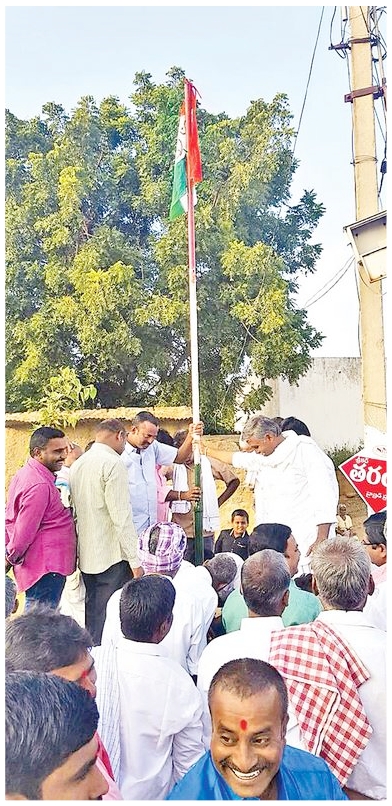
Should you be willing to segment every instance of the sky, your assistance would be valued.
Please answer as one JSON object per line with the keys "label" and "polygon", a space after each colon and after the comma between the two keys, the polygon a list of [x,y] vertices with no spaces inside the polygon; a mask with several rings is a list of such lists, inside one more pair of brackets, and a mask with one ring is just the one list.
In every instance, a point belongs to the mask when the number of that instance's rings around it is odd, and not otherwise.
{"label": "sky", "polygon": [[[226,112],[231,118],[244,115],[252,100],[262,98],[269,103],[278,92],[288,95],[294,128],[298,130],[295,154],[300,163],[292,185],[292,202],[297,204],[304,190],[313,190],[327,210],[312,240],[324,246],[315,274],[301,280],[297,306],[307,308],[310,323],[326,336],[322,344],[312,356],[360,356],[357,279],[352,250],[343,228],[356,220],[353,175],[351,104],[344,102],[344,95],[350,91],[347,61],[329,46],[342,40],[341,7],[327,6],[203,5],[154,6],[147,2],[143,6],[115,5],[19,6],[8,4],[5,9],[5,106],[18,118],[27,119],[41,114],[42,105],[50,101],[61,104],[69,114],[83,95],[92,95],[97,103],[112,94],[129,107],[135,73],[145,70],[156,84],[165,82],[168,70],[174,66],[181,67],[200,92],[202,106],[211,113]],[[381,125],[376,126],[380,142],[383,122],[380,100],[377,109]],[[383,192],[381,208],[387,208]],[[383,155],[380,146],[379,164]]]}

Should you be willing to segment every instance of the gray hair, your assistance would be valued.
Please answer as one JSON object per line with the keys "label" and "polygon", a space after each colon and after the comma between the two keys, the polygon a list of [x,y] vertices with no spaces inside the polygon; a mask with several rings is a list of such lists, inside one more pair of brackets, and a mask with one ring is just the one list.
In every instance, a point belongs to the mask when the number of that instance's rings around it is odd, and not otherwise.
{"label": "gray hair", "polygon": [[[214,588],[218,593],[221,601],[226,601],[227,597],[234,589],[234,584],[237,573],[237,564],[233,557],[226,553],[219,553],[205,563],[206,566],[211,574]],[[214,585],[221,585],[222,587],[218,590]]]}
{"label": "gray hair", "polygon": [[242,434],[242,440],[246,441],[251,438],[262,439],[266,434],[270,434],[274,436],[279,436],[281,433],[280,425],[275,420],[256,414],[249,418],[244,427]]}
{"label": "gray hair", "polygon": [[280,553],[272,549],[265,549],[252,555],[244,561],[241,572],[241,584],[245,603],[250,610],[259,616],[270,616],[281,615],[282,610],[281,605],[284,594],[289,589],[291,576],[286,558]]}
{"label": "gray hair", "polygon": [[317,545],[312,552],[311,561],[312,570],[318,589],[320,599],[325,607],[347,611],[354,610],[362,610],[367,598],[371,573],[371,561],[365,549],[357,538],[336,536],[335,538],[326,539]]}
{"label": "gray hair", "polygon": [[17,593],[16,586],[14,582],[10,576],[5,575],[5,618],[8,618],[12,613],[14,609],[16,601],[16,597]]}

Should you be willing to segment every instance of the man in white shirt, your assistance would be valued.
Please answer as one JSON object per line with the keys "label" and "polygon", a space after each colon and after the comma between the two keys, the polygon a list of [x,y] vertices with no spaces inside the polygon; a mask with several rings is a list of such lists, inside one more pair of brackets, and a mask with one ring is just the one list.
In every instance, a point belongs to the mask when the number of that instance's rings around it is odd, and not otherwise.
{"label": "man in white shirt", "polygon": [[202,699],[190,676],[178,663],[167,657],[161,642],[170,629],[176,592],[170,579],[157,575],[147,575],[139,579],[132,580],[123,587],[120,602],[120,616],[123,635],[117,645],[116,660],[120,707],[120,761],[119,784],[124,800],[163,800],[172,787],[205,752],[202,736]]}
{"label": "man in white shirt", "polygon": [[120,421],[116,419],[108,419],[98,425],[95,441],[89,450],[70,466],[69,480],[71,496],[76,517],[77,527],[79,564],[86,590],[85,607],[85,623],[96,645],[100,644],[107,602],[113,592],[122,587],[126,581],[143,573],[137,555],[137,540],[128,493],[127,474],[120,457],[124,449],[127,433]]}
{"label": "man in white shirt", "polygon": [[301,554],[299,574],[309,571],[310,555],[314,546],[333,534],[338,500],[338,486],[332,462],[311,437],[296,434],[293,430],[281,432],[280,426],[273,420],[259,415],[251,416],[243,429],[242,439],[247,445],[247,451],[234,452],[218,451],[207,445],[205,453],[237,467],[256,472],[254,491],[255,501],[255,524],[266,523],[288,523],[298,543]]}
{"label": "man in white shirt", "polygon": [[[199,583],[195,568],[187,563],[194,573],[185,573],[185,581],[181,572],[186,544],[186,536],[181,527],[174,523],[159,523],[146,529],[138,538],[138,555],[145,574],[158,573],[170,577],[176,591],[176,599],[173,609],[173,622],[170,630],[162,640],[162,646],[170,658],[179,662],[183,668],[193,676],[197,675],[199,658],[207,643],[207,634],[217,606],[217,595],[210,584],[208,588],[206,583]],[[107,605],[105,622],[102,638],[102,643],[110,642],[115,645],[121,636],[120,615],[119,610],[121,590],[117,590],[111,597]]]}
{"label": "man in white shirt", "polygon": [[224,663],[234,659],[247,657],[268,660],[269,654],[271,632],[283,628],[281,614],[289,602],[290,571],[286,559],[282,554],[269,549],[251,555],[243,564],[241,574],[241,582],[243,594],[248,609],[249,617],[242,620],[240,629],[214,639],[207,646],[200,657],[197,684],[203,696],[203,713],[205,742],[207,747],[211,732],[211,725],[207,699],[208,691],[213,676]]}
{"label": "man in white shirt", "polygon": [[[275,633],[276,646],[272,650],[269,660],[285,677],[289,692],[291,722],[286,736],[287,744],[307,750],[311,749],[298,729],[301,716],[295,708],[303,706],[305,693],[296,688],[295,701],[291,699],[290,685],[307,680],[307,685],[313,686],[316,699],[322,689],[326,690],[325,683],[320,687],[320,665],[303,657],[307,639],[302,630],[321,622],[332,635],[328,639],[346,662],[350,673],[353,662],[364,667],[364,681],[357,680],[357,696],[372,730],[346,782],[347,789],[350,799],[382,800],[386,798],[386,633],[370,624],[363,612],[369,589],[372,566],[365,550],[356,537],[339,537],[325,541],[316,548],[312,556],[313,583],[324,609],[311,625],[301,625],[285,629],[281,635]],[[359,729],[359,718],[351,720],[350,736],[344,733],[341,719],[328,739],[333,711],[343,700],[339,686],[342,679],[341,673],[336,679],[339,696],[329,715],[323,707],[317,714],[317,705],[313,697],[311,717],[320,733],[317,752],[325,757],[338,746],[337,763],[343,758],[342,746],[350,753]],[[288,653],[290,676],[285,673],[281,664],[284,651]],[[332,770],[340,779],[338,770],[332,766]],[[295,656],[293,648],[294,641],[297,647]],[[291,676],[291,669],[295,669],[295,677]],[[346,660],[351,653],[355,659]],[[351,709],[352,698],[347,705]],[[333,657],[330,650],[328,658]]]}
{"label": "man in white shirt", "polygon": [[184,445],[179,448],[159,442],[156,438],[159,430],[159,421],[154,415],[147,411],[140,411],[132,421],[125,445],[125,449],[121,457],[128,471],[129,496],[133,514],[134,523],[138,534],[158,521],[157,512],[157,495],[156,466],[165,466],[183,462],[191,449],[194,434],[202,435],[202,423],[190,424]]}

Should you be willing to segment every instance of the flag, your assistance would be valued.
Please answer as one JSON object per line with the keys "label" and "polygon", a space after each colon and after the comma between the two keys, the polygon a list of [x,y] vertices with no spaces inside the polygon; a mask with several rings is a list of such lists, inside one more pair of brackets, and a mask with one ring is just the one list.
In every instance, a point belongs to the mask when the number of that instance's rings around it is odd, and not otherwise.
{"label": "flag", "polygon": [[[196,115],[196,90],[190,82],[186,82],[185,90],[188,94],[189,101],[188,105],[190,118],[189,125],[189,143],[187,143],[186,110],[185,102],[181,105],[179,120],[179,124],[175,158],[173,186],[169,219],[173,220],[188,210],[187,166],[189,162],[190,178],[193,185],[202,180],[202,174]],[[193,204],[196,204],[196,192],[193,187]]]}

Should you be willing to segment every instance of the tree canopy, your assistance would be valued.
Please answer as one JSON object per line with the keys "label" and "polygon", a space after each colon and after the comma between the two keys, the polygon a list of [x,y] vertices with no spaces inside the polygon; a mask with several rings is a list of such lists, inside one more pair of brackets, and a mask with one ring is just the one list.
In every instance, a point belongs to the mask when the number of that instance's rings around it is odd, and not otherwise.
{"label": "tree canopy", "polygon": [[[105,98],[98,107],[91,96],[83,97],[69,115],[56,102],[43,105],[41,116],[24,122],[6,111],[6,399],[9,412],[37,407],[51,379],[68,367],[82,385],[96,386],[95,406],[191,405],[186,216],[168,222],[179,108],[182,103],[184,71],[172,67],[165,84],[155,85],[149,73],[136,73],[129,109],[115,97]],[[225,114],[212,115],[199,105],[197,112],[203,171],[195,214],[201,415],[210,431],[232,430],[239,398],[245,411],[256,411],[272,393],[265,381],[282,375],[294,384],[309,367],[311,350],[320,345],[322,337],[308,322],[306,311],[295,307],[298,276],[314,271],[322,247],[311,240],[324,209],[313,190],[305,190],[298,204],[290,204],[290,186],[297,164],[292,155],[294,131],[287,97],[279,93],[269,104],[262,99],[252,101],[245,115],[232,120]],[[249,385],[250,376],[257,377],[257,383]]]}

